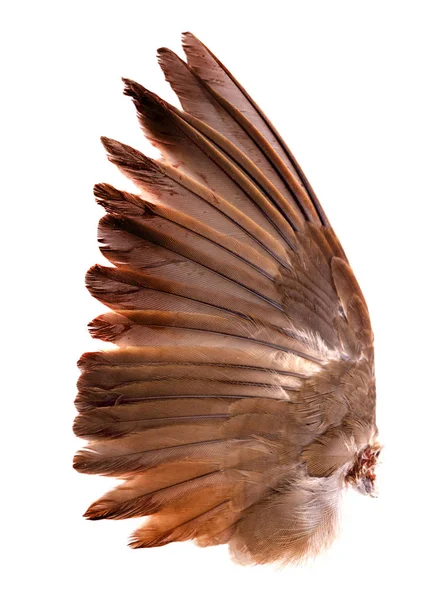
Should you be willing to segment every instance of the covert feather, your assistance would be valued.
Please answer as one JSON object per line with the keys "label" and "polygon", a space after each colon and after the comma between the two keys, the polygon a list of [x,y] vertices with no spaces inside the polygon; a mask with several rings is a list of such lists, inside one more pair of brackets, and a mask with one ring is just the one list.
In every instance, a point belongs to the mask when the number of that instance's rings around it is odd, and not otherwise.
{"label": "covert feather", "polygon": [[101,251],[114,267],[94,266],[87,272],[87,289],[110,310],[89,324],[93,337],[116,344],[112,350],[87,353],[81,357],[74,432],[88,443],[75,457],[74,466],[79,472],[119,477],[122,483],[90,506],[85,516],[90,519],[119,519],[148,516],[149,520],[133,533],[130,544],[134,549],[193,539],[202,546],[228,543],[234,559],[242,563],[294,562],[316,554],[331,542],[337,530],[339,506],[343,490],[351,486],[366,494],[374,494],[375,467],[379,451],[375,413],[373,338],[367,306],[344,252],[312,188],[282,138],[256,104],[218,59],[189,32],[182,36],[187,63],[165,48],[158,51],[159,64],[183,107],[181,111],[133,81],[124,80],[125,94],[132,99],[144,134],[163,154],[157,161],[115,140],[102,139],[110,160],[139,187],[139,195],[122,191],[102,182],[94,187],[95,198],[107,213],[100,221],[98,235]]}

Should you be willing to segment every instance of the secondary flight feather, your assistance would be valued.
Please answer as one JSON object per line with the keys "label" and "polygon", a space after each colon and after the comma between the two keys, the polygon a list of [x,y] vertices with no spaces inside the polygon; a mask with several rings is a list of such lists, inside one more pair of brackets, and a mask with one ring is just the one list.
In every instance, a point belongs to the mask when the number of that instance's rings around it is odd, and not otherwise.
{"label": "secondary flight feather", "polygon": [[367,494],[374,494],[375,467],[380,448],[377,438],[372,332],[367,306],[344,252],[316,196],[294,157],[269,120],[219,60],[191,33],[183,34],[186,63],[168,49],[158,50],[159,64],[181,103],[181,111],[134,81],[124,80],[125,92],[133,101],[143,132],[163,156],[157,161],[118,141],[102,138],[110,160],[139,187],[139,194],[127,193],[102,182],[94,187],[95,198],[107,213],[99,222],[98,238],[103,255],[115,266],[92,266],[86,280],[89,292],[110,310],[89,324],[93,337],[116,344],[113,350],[86,353],[81,357],[74,433],[87,440],[87,446],[76,454],[74,464],[77,471],[121,478],[121,484],[91,505],[85,514],[88,519],[116,519],[149,516],[148,522],[135,531],[129,544],[136,549],[192,539],[202,546],[228,543],[234,559],[244,563],[293,562],[318,553],[335,537],[341,493],[349,485]]}

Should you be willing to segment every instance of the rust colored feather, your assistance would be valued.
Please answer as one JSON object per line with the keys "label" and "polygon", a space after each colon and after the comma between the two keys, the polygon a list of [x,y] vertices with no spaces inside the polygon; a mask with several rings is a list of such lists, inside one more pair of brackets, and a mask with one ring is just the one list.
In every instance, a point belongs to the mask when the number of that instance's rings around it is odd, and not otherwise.
{"label": "rust colored feather", "polygon": [[95,265],[87,272],[86,283],[91,294],[111,310],[90,322],[92,337],[115,344],[114,349],[84,354],[81,358],[74,433],[88,442],[75,456],[74,466],[80,472],[121,478],[124,482],[88,507],[85,516],[91,520],[149,517],[133,534],[129,544],[136,549],[192,539],[202,546],[228,543],[234,559],[244,564],[297,562],[317,554],[335,538],[342,490],[348,486],[372,495],[379,447],[375,417],[375,390],[372,331],[367,305],[343,250],[311,186],[281,136],[253,100],[219,60],[189,32],[183,36],[187,64],[168,49],[158,50],[159,63],[184,109],[175,108],[136,82],[125,80],[125,94],[132,98],[144,133],[163,154],[157,161],[118,141],[102,138],[110,160],[139,187],[139,193],[127,193],[102,182],[94,187],[95,200],[107,211],[97,227],[101,252],[114,266]]}

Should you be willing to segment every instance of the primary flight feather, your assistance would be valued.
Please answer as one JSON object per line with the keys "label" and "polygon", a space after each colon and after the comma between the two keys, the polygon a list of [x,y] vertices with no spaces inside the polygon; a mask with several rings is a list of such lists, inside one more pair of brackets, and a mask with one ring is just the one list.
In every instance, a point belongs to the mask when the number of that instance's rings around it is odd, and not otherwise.
{"label": "primary flight feather", "polygon": [[377,438],[372,332],[366,303],[344,252],[312,188],[282,138],[256,104],[218,59],[191,33],[182,36],[187,63],[166,48],[158,51],[159,63],[183,107],[181,111],[133,81],[125,80],[125,94],[132,98],[145,135],[163,153],[159,161],[115,140],[102,139],[110,160],[139,187],[139,195],[122,191],[104,183],[94,186],[95,197],[107,214],[100,220],[98,236],[102,253],[115,267],[93,266],[86,276],[90,293],[111,310],[89,324],[93,337],[116,344],[115,349],[82,355],[74,432],[89,444],[76,455],[74,465],[79,472],[119,477],[123,482],[91,505],[85,515],[91,519],[119,519],[149,515],[149,520],[132,534],[131,547],[140,548],[193,539],[202,546],[228,543],[233,557],[243,563],[292,562],[320,552],[335,536],[342,490],[349,485],[373,495],[376,463],[380,448]]}

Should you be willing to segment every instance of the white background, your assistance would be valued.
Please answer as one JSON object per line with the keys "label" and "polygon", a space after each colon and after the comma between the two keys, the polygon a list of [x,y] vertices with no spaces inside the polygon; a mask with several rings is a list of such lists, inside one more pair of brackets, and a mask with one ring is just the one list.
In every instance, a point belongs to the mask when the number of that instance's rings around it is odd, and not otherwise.
{"label": "white background", "polygon": [[[420,1],[264,1],[74,2],[10,2],[2,9],[1,176],[2,337],[1,430],[2,458],[1,529],[3,598],[87,599],[136,598],[220,598],[418,598],[420,593],[421,486],[420,481],[421,395],[421,291],[421,64],[422,59]],[[99,346],[88,337],[85,324],[101,310],[84,289],[84,272],[101,257],[96,248],[96,223],[101,212],[95,205],[90,189],[97,180],[125,185],[106,159],[98,138],[103,134],[145,149],[131,102],[121,94],[120,76],[132,77],[174,102],[155,60],[155,49],[165,44],[180,53],[180,33],[190,29],[218,55],[270,116],[307,173],[347,252],[369,303],[376,339],[379,429],[386,450],[379,474],[381,493],[377,501],[347,494],[341,537],[328,553],[309,566],[281,570],[237,567],[229,561],[225,547],[199,549],[190,543],[134,552],[125,546],[134,522],[85,522],[81,516],[88,504],[110,486],[110,482],[72,472],[72,455],[79,446],[71,431],[78,356]]]}

